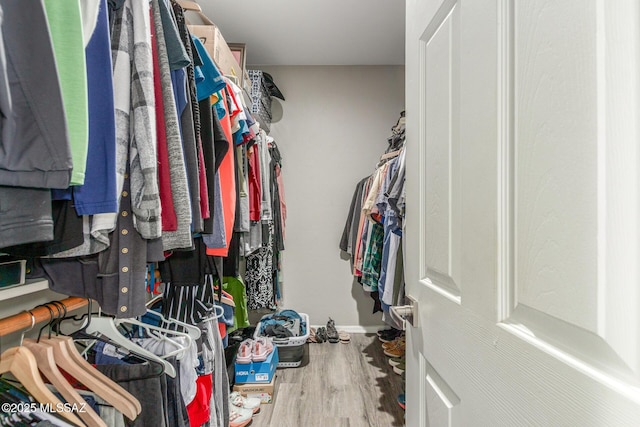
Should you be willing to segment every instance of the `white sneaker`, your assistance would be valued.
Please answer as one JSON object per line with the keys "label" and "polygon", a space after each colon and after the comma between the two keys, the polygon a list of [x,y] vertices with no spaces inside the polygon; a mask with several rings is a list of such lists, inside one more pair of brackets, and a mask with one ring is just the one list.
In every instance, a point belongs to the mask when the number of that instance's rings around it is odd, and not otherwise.
{"label": "white sneaker", "polygon": [[259,412],[261,403],[261,400],[257,398],[250,398],[244,397],[241,393],[236,391],[231,393],[229,398],[230,400],[230,404],[243,409],[251,410],[253,414]]}
{"label": "white sneaker", "polygon": [[250,410],[238,407],[232,404],[231,404],[229,408],[230,413],[229,415],[230,427],[243,427],[249,424],[252,420],[253,412]]}

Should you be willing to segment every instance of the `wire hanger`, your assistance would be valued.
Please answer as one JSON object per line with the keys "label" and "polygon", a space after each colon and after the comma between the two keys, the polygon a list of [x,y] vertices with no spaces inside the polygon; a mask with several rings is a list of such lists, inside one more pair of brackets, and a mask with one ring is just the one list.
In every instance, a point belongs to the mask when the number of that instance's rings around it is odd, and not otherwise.
{"label": "wire hanger", "polygon": [[[49,404],[54,408],[59,407],[62,403],[48,388],[40,376],[38,364],[34,355],[27,347],[23,346],[25,332],[32,330],[35,325],[35,317],[31,311],[26,311],[31,315],[32,323],[30,328],[22,332],[20,340],[20,346],[11,348],[2,353],[0,364],[0,374],[10,372],[38,402],[45,404]],[[75,415],[72,412],[66,411],[59,414],[72,423],[79,426],[83,426],[82,421]]]}

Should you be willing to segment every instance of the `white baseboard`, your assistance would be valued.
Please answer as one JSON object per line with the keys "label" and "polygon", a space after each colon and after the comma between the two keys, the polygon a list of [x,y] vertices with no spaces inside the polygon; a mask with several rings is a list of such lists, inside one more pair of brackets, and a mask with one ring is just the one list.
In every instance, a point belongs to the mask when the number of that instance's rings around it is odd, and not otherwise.
{"label": "white baseboard", "polygon": [[[339,331],[344,331],[350,333],[376,333],[378,330],[386,328],[388,326],[382,325],[363,326],[357,325],[336,325],[336,329]],[[312,327],[317,329],[318,327],[322,326],[326,327],[326,325],[312,325]]]}

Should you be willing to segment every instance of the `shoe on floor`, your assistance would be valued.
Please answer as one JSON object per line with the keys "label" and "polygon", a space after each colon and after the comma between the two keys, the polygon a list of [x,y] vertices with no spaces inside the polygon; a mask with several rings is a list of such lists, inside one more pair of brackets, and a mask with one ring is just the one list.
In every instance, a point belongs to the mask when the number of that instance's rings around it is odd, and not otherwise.
{"label": "shoe on floor", "polygon": [[393,367],[405,362],[404,358],[390,358],[388,361],[389,364]]}
{"label": "shoe on floor", "polygon": [[393,367],[393,370],[396,374],[401,375],[405,372],[406,368],[405,363],[403,362]]}
{"label": "shoe on floor", "polygon": [[404,336],[404,335],[403,331],[399,333],[394,333],[384,334],[378,337],[379,341],[384,342],[389,342]]}
{"label": "shoe on floor", "polygon": [[252,420],[253,414],[252,410],[241,408],[234,405],[229,405],[229,427],[244,427],[248,425]]}
{"label": "shoe on floor", "polygon": [[349,334],[346,332],[341,331],[337,334],[339,334],[339,338],[340,342],[344,344],[348,344],[350,341],[350,334]]}
{"label": "shoe on floor", "polygon": [[406,402],[405,395],[404,393],[399,395],[398,394],[397,401],[400,407],[404,410],[406,409]]}
{"label": "shoe on floor", "polygon": [[400,337],[392,341],[381,344],[383,349],[388,349],[396,346],[400,344],[401,342],[404,346],[405,340],[405,338],[404,337]]}
{"label": "shoe on floor", "polygon": [[261,400],[257,398],[249,398],[242,396],[242,394],[238,392],[232,392],[229,396],[229,400],[230,404],[236,406],[234,407],[242,408],[247,410],[251,410],[253,414],[254,414],[260,411]]}
{"label": "shoe on floor", "polygon": [[327,340],[331,343],[338,343],[340,340],[337,330],[335,326],[335,323],[330,317],[327,323],[326,330]]}
{"label": "shoe on floor", "polygon": [[405,344],[403,340],[402,342],[398,342],[397,345],[391,347],[387,349],[384,349],[384,354],[390,357],[394,357],[399,358],[405,355]]}
{"label": "shoe on floor", "polygon": [[317,342],[320,343],[327,341],[327,335],[325,327],[319,327],[316,332]]}
{"label": "shoe on floor", "polygon": [[316,329],[312,327],[309,330],[309,336],[307,339],[307,343],[317,343],[319,342],[316,334]]}
{"label": "shoe on floor", "polygon": [[383,342],[387,342],[392,341],[397,338],[401,336],[403,336],[404,332],[400,330],[394,329],[388,329],[390,330],[385,330],[379,333],[378,336],[379,340]]}

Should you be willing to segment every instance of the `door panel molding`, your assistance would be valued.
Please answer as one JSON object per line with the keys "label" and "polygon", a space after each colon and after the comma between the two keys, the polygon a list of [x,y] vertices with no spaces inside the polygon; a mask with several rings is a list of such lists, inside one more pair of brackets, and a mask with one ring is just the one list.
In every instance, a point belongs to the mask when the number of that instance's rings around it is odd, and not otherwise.
{"label": "door panel molding", "polygon": [[[460,144],[458,128],[459,104],[458,99],[459,87],[457,50],[459,46],[459,24],[458,1],[444,1],[420,38],[420,65],[421,107],[424,117],[429,117],[420,126],[420,167],[423,172],[421,185],[424,195],[420,201],[426,214],[421,219],[421,249],[420,280],[435,291],[460,305],[461,299],[460,277],[461,269],[461,194],[460,171]],[[430,73],[425,72],[430,65]]]}
{"label": "door panel molding", "polygon": [[449,385],[439,374],[428,361],[423,357],[426,374],[425,378],[426,406],[428,409],[428,426],[453,426],[455,415],[457,408],[460,403],[460,399]]}
{"label": "door panel molding", "polygon": [[532,346],[538,350],[558,359],[567,365],[636,403],[640,405],[640,380],[620,356],[600,337],[590,332],[552,317],[535,309],[521,305],[516,308],[508,320],[498,323],[499,327]]}
{"label": "door panel molding", "polygon": [[[501,0],[498,5],[500,27],[498,33],[499,58],[498,77],[499,180],[498,239],[499,245],[497,314],[501,326],[521,337],[535,337],[530,342],[543,351],[567,355],[562,359],[580,371],[595,372],[635,384],[640,378],[638,316],[629,300],[636,301],[640,294],[630,282],[638,283],[639,239],[627,238],[629,232],[636,236],[640,228],[638,182],[639,171],[638,129],[622,118],[630,111],[638,111],[638,98],[621,96],[624,85],[637,86],[638,54],[637,28],[631,20],[639,6],[626,2],[627,12],[607,7],[601,0],[591,1],[584,16],[576,18],[576,28],[584,33],[580,39],[592,40],[595,48],[585,42],[577,48],[579,64],[567,62],[552,69],[560,74],[571,75],[572,67],[579,71],[575,79],[589,81],[594,93],[578,94],[579,90],[569,84],[567,92],[591,105],[591,109],[580,111],[574,97],[565,95],[564,106],[558,96],[540,93],[535,85],[554,88],[554,82],[539,83],[554,76],[535,61],[546,61],[546,68],[552,67],[549,57],[539,60],[538,51],[543,48],[543,55],[551,55],[543,34],[535,30],[548,25],[549,11],[543,9],[516,12],[514,0]],[[566,131],[552,120],[538,123],[535,116],[518,117],[521,102],[523,111],[529,111],[538,96],[551,105],[560,105],[562,115],[594,128],[585,133],[573,122],[571,131]],[[562,162],[570,164],[562,144],[575,143],[580,131],[588,135],[576,161],[589,164],[588,169],[573,166],[571,178],[585,178],[581,181],[563,181]],[[549,171],[532,172],[527,163],[536,157],[549,157]],[[555,239],[561,232],[577,238],[571,240],[573,247]],[[574,45],[561,39],[556,56]],[[518,126],[541,129],[542,136],[521,131]],[[575,209],[575,222],[563,217],[563,211]],[[576,197],[559,198],[552,194],[563,191]],[[580,265],[594,270],[586,274],[578,273]],[[548,313],[537,310],[539,306],[549,307]],[[526,208],[527,197],[536,203]],[[576,316],[580,312],[589,313],[592,317]],[[575,229],[558,228],[559,223]],[[517,193],[521,186],[525,189],[524,195]],[[626,99],[623,105],[612,100]],[[536,164],[548,166],[539,159]],[[580,280],[581,274],[591,280]],[[526,96],[516,93],[522,89]],[[588,19],[595,14],[596,21]]]}
{"label": "door panel molding", "polygon": [[498,63],[497,72],[498,82],[497,87],[498,153],[498,171],[497,248],[498,252],[497,293],[498,299],[497,306],[498,322],[508,319],[515,305],[515,295],[513,269],[514,263],[513,252],[514,244],[513,239],[514,209],[514,177],[513,173],[514,155],[514,95],[514,29],[513,0],[499,0],[497,4],[498,16]]}

